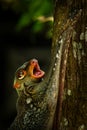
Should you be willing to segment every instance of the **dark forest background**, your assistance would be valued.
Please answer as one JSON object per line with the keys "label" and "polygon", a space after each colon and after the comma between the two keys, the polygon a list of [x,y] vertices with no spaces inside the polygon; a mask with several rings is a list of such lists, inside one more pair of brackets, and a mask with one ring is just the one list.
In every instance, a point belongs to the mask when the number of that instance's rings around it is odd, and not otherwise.
{"label": "dark forest background", "polygon": [[[23,0],[21,2],[17,3],[19,1],[9,0],[11,1],[7,1],[3,0],[5,1],[0,1],[0,72],[1,70],[0,77],[0,130],[6,130],[14,119],[16,115],[16,106],[17,94],[13,86],[14,75],[17,68],[19,67],[25,62],[32,58],[36,58],[39,62],[42,69],[47,72],[48,68],[49,68],[51,44],[52,28],[52,23],[49,19],[52,15],[53,8],[52,1],[47,0],[49,4],[49,10],[47,5],[45,2],[45,6],[43,3],[43,11],[41,11],[39,5],[38,5],[41,0],[38,0],[38,4],[37,2],[34,7],[33,3],[34,1],[35,0],[29,1],[28,0],[25,4]],[[39,20],[32,19],[36,14],[36,19],[40,16],[44,16],[41,21]],[[38,15],[33,12],[38,12]],[[35,11],[31,11],[29,10],[34,10],[35,7]],[[32,6],[32,8],[29,7]]]}

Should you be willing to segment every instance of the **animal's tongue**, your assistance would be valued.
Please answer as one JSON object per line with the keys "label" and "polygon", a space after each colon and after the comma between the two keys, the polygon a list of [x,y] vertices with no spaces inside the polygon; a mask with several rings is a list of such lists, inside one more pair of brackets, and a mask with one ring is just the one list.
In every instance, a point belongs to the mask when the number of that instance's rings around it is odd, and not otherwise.
{"label": "animal's tongue", "polygon": [[34,69],[33,73],[35,76],[39,76],[42,75],[42,71],[40,70],[38,70]]}

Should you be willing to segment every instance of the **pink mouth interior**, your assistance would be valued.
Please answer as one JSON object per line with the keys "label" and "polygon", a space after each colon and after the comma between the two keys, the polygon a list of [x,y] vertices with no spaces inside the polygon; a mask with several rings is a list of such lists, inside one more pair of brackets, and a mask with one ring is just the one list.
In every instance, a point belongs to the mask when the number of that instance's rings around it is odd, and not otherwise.
{"label": "pink mouth interior", "polygon": [[37,63],[34,67],[33,71],[33,75],[37,78],[39,78],[43,77],[45,73],[43,73],[45,72],[41,70],[38,64]]}

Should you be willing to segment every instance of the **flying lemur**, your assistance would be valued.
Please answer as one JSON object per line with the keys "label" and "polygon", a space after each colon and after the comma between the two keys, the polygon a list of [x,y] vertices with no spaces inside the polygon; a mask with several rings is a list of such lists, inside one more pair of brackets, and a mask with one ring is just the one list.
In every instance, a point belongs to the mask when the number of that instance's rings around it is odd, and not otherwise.
{"label": "flying lemur", "polygon": [[52,105],[49,100],[51,100],[52,96],[51,93],[49,96],[49,91],[52,91],[51,87],[48,92],[49,85],[47,77],[44,81],[44,78],[45,72],[41,70],[37,60],[35,59],[33,59],[28,62],[24,63],[20,68],[18,68],[15,74],[14,83],[13,87],[17,90],[18,96],[17,105],[16,103],[17,111],[17,115],[14,121],[10,127],[9,130],[44,130],[49,130],[52,128],[52,124],[53,120],[54,110],[53,110],[55,106],[53,102]]}

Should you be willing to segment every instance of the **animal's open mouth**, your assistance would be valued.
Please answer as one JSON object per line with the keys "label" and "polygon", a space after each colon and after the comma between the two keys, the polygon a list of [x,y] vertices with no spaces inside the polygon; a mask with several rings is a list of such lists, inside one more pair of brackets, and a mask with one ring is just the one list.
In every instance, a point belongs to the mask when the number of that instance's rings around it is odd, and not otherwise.
{"label": "animal's open mouth", "polygon": [[35,59],[34,59],[30,61],[30,65],[29,70],[30,75],[34,78],[42,78],[44,76],[45,72],[41,70],[37,60]]}

